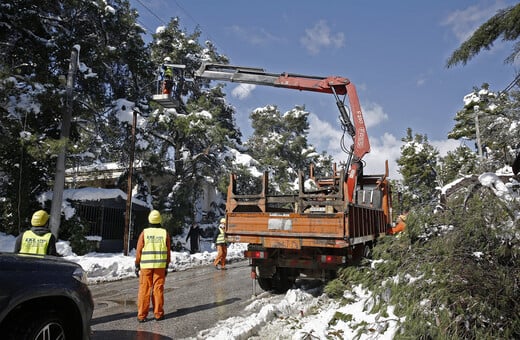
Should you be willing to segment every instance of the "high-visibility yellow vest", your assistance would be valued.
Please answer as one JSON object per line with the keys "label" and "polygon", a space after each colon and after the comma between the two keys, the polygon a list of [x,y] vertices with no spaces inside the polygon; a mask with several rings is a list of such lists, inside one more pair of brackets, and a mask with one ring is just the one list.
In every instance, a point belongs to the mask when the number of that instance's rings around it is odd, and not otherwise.
{"label": "high-visibility yellow vest", "polygon": [[47,250],[52,233],[47,233],[41,236],[35,234],[32,230],[24,231],[21,242],[20,253],[25,253],[43,255],[47,254]]}
{"label": "high-visibility yellow vest", "polygon": [[167,249],[167,233],[165,229],[161,228],[147,228],[143,230],[144,234],[144,245],[142,251],[140,265],[141,268],[166,268],[167,264],[166,262],[169,249]]}
{"label": "high-visibility yellow vest", "polygon": [[225,237],[225,233],[224,228],[220,227],[219,228],[219,233],[216,240],[216,244],[222,244],[226,243]]}

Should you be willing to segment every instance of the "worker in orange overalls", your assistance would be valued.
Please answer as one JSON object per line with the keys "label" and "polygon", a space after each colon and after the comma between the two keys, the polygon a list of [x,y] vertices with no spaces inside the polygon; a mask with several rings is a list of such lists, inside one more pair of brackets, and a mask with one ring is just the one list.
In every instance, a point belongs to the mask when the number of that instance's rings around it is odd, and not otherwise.
{"label": "worker in orange overalls", "polygon": [[[225,232],[225,226],[226,218],[221,218],[217,233],[214,238],[214,242],[217,248],[217,255],[214,261],[214,265],[217,270],[226,270],[227,242]],[[220,269],[219,267],[220,264]]]}
{"label": "worker in orange overalls", "polygon": [[135,263],[135,273],[139,277],[138,306],[138,323],[146,322],[150,303],[150,294],[153,290],[152,299],[154,316],[156,321],[164,320],[164,286],[167,273],[167,269],[170,262],[170,250],[171,242],[169,234],[161,225],[162,221],[161,214],[156,210],[152,210],[148,215],[149,226],[142,231],[139,237],[137,244]]}
{"label": "worker in orange overalls", "polygon": [[171,95],[174,83],[173,82],[173,70],[171,66],[170,66],[172,61],[170,57],[166,57],[164,60],[163,69],[164,70],[163,75],[163,81],[161,85],[161,90],[162,94],[166,94]]}
{"label": "worker in orange overalls", "polygon": [[391,228],[389,232],[389,234],[396,234],[405,230],[406,226],[406,220],[408,213],[407,211],[402,214],[398,216],[396,225]]}

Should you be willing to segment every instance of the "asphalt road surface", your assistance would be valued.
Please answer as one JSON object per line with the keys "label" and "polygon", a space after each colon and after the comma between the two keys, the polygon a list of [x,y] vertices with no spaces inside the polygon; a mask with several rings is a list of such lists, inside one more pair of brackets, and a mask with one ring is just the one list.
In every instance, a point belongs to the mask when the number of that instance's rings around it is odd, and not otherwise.
{"label": "asphalt road surface", "polygon": [[[95,305],[92,323],[92,340],[126,340],[130,339],[141,340],[151,339],[155,340],[178,339],[196,337],[199,331],[214,327],[218,321],[237,315],[242,315],[244,308],[253,301],[253,285],[250,275],[250,268],[246,260],[234,263],[228,264],[228,270],[224,271],[217,270],[212,266],[204,266],[180,272],[170,272],[166,278],[165,291],[165,319],[161,321],[154,321],[152,309],[148,316],[148,323],[137,323],[137,308],[136,304],[138,285],[138,279],[128,279],[112,282],[90,285]],[[264,292],[256,284],[256,294]]]}

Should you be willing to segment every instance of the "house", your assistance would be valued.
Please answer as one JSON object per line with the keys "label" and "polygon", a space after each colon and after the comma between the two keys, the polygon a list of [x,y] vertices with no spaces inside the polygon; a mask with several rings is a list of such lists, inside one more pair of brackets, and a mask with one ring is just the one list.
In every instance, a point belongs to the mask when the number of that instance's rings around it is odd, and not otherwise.
{"label": "house", "polygon": [[[88,236],[99,239],[99,252],[121,252],[124,248],[123,242],[124,238],[127,194],[117,187],[117,182],[127,169],[116,163],[105,163],[87,167],[79,167],[66,170],[65,187],[63,198],[64,204],[69,206],[72,214],[76,214],[82,221],[87,223],[89,227]],[[129,249],[135,248],[138,237],[143,227],[148,224],[147,217],[151,208],[148,203],[133,198],[131,208],[131,221],[129,227]],[[198,204],[202,216],[211,216],[211,212],[215,210],[215,202],[219,200],[218,194],[212,182],[208,180],[205,184],[202,201]],[[145,179],[152,187],[163,183],[165,179],[157,178]]]}

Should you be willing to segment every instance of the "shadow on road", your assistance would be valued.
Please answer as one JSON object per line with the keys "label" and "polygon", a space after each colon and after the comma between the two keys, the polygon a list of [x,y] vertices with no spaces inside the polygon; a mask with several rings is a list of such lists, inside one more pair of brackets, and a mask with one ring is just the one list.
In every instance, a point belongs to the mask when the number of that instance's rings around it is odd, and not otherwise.
{"label": "shadow on road", "polygon": [[123,340],[173,340],[173,338],[159,334],[154,333],[146,331],[136,330],[138,331],[118,330],[120,331],[114,330],[108,331],[96,331],[95,334],[97,339]]}
{"label": "shadow on road", "polygon": [[[168,313],[164,315],[165,319],[177,317],[200,311],[231,304],[242,299],[238,298],[230,298],[225,300],[209,303],[187,308],[180,308],[174,312]],[[106,323],[124,319],[132,318],[136,318],[136,312],[129,312],[125,313],[121,313],[113,314],[95,318],[92,318],[91,325],[94,325]]]}
{"label": "shadow on road", "polygon": [[191,313],[209,309],[226,305],[231,304],[242,299],[239,298],[232,298],[221,301],[209,303],[187,308],[181,308],[175,311],[176,312],[169,313],[165,315],[165,319],[186,315]]}
{"label": "shadow on road", "polygon": [[136,318],[137,312],[128,312],[126,313],[121,313],[113,314],[95,318],[92,319],[91,324],[92,325],[106,323],[118,320],[126,319],[131,318]]}

